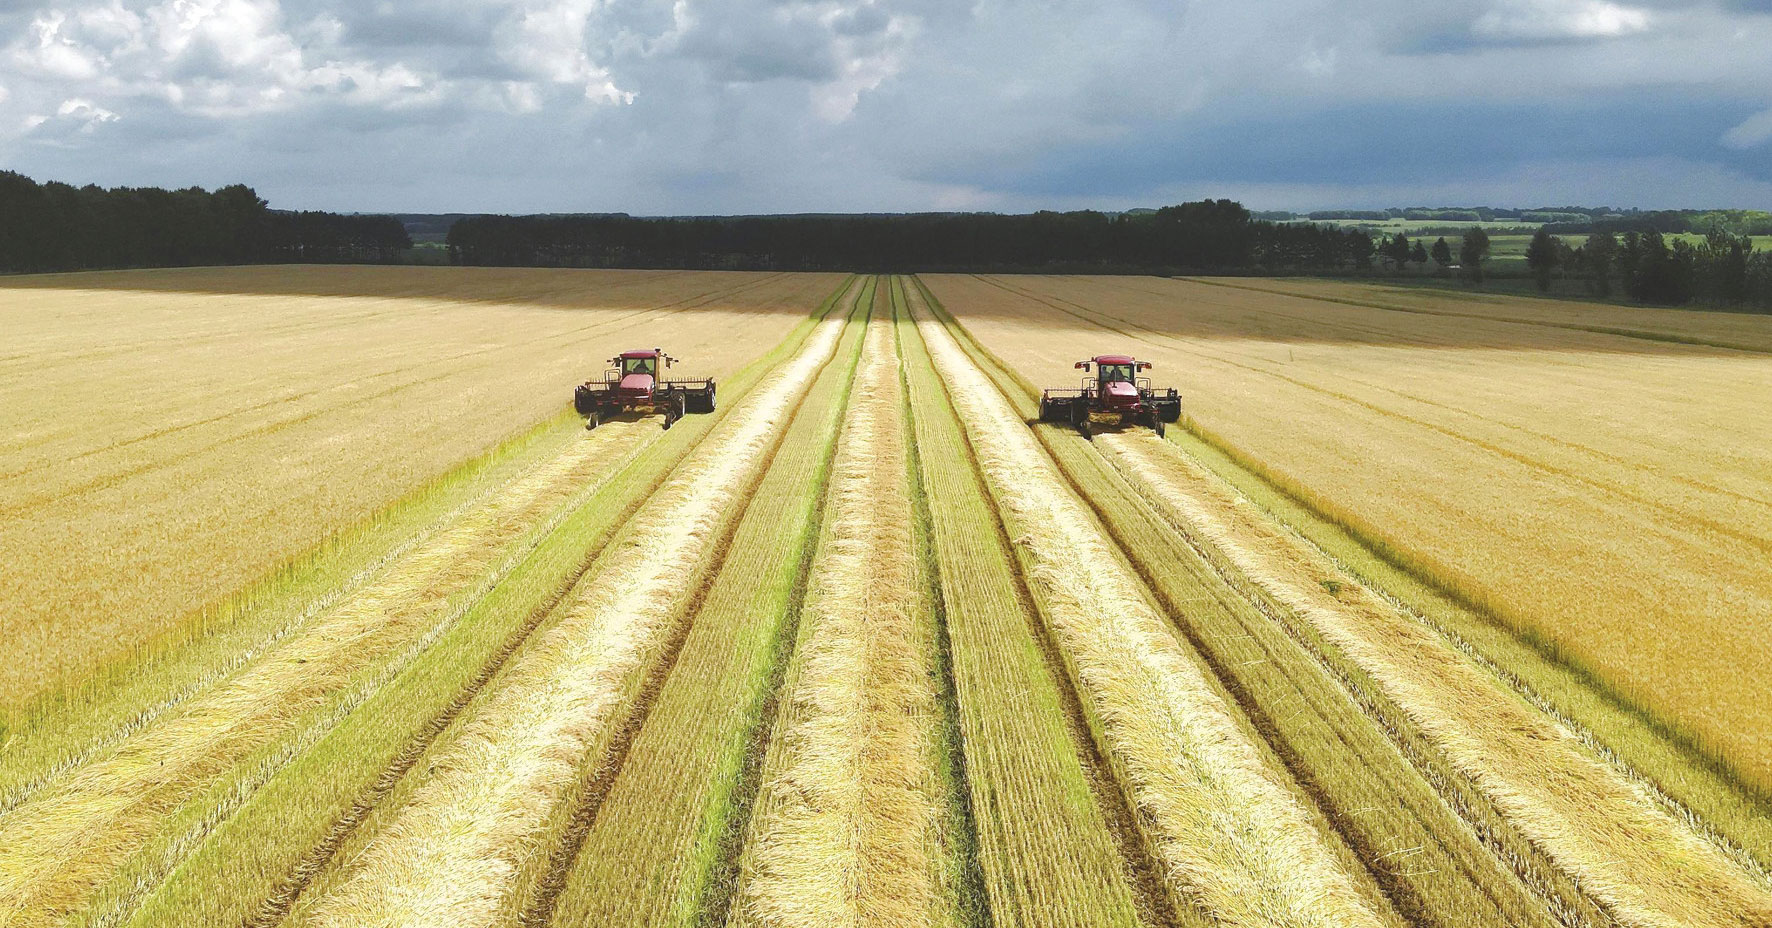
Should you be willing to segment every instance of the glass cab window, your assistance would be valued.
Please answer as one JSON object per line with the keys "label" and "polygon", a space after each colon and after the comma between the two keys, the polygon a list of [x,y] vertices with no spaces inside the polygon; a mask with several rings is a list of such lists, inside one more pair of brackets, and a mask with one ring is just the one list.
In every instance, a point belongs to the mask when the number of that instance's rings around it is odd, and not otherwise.
{"label": "glass cab window", "polygon": [[623,363],[623,374],[643,374],[650,375],[655,374],[657,361],[653,358],[624,358]]}
{"label": "glass cab window", "polygon": [[1120,382],[1132,382],[1134,378],[1133,364],[1101,364],[1099,368],[1099,378],[1101,383]]}

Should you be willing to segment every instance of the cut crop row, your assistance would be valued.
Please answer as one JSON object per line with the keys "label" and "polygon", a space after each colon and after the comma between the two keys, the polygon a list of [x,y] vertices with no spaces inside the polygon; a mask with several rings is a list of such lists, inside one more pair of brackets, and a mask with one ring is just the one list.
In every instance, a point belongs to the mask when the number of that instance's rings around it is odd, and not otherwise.
{"label": "cut crop row", "polygon": [[1331,837],[1213,683],[1194,655],[1147,599],[1148,594],[1081,502],[1074,497],[1016,411],[921,303],[920,292],[913,297],[919,329],[963,422],[972,434],[979,464],[1023,558],[1029,582],[1088,715],[1091,729],[1136,811],[1138,824],[1178,912],[1194,909],[1225,923],[1254,925],[1394,925],[1386,900]]}
{"label": "cut crop row", "polygon": [[455,924],[507,924],[548,871],[551,852],[571,823],[575,799],[616,741],[654,669],[680,646],[686,611],[694,608],[709,572],[717,568],[736,523],[782,440],[783,428],[837,349],[846,325],[842,318],[821,322],[797,354],[713,428],[707,444],[675,471],[581,581],[408,777],[298,902],[291,914],[294,924],[413,925],[441,917]]}
{"label": "cut crop row", "polygon": [[[1097,453],[1093,445],[1066,429],[1041,426],[1035,432],[1078,493],[1086,499],[1182,633],[1195,648],[1399,910],[1416,923],[1434,925],[1545,925],[1555,909],[1578,921],[1584,900],[1520,839],[1508,842],[1504,823],[1472,789],[1445,795],[1399,752],[1394,732],[1375,725],[1366,705],[1348,694],[1338,677],[1306,646],[1261,610],[1247,585],[1233,586],[1209,561],[1210,554],[1162,519]],[[956,329],[975,362],[1029,415],[1038,393]],[[1452,809],[1477,822],[1477,832]],[[1432,782],[1454,790],[1442,775]]]}
{"label": "cut crop row", "polygon": [[[1615,917],[1627,924],[1755,923],[1769,912],[1763,881],[1711,848],[1624,775],[1583,751],[1576,738],[1420,622],[1399,613],[1309,546],[1250,517],[1235,499],[1203,490],[1214,485],[1171,445],[1144,436],[1109,434],[1094,443],[1132,485],[1122,493],[1149,499],[1178,534],[1140,545],[1124,527],[1122,543],[1132,555],[1193,545],[1204,559],[1224,562],[1219,569],[1249,603],[1259,604],[1274,621],[1213,633],[1210,611],[1188,616],[1204,649],[1225,648],[1217,662],[1227,676],[1247,677],[1242,667],[1285,662],[1281,654],[1215,643],[1262,637],[1262,624],[1287,628],[1302,647],[1318,656],[1489,844],[1527,882],[1547,894],[1561,920],[1600,923]],[[1120,477],[1084,471],[1107,469],[1088,452],[1069,468],[1104,501]],[[1348,807],[1380,777],[1350,780],[1331,776],[1324,804]],[[1332,773],[1333,744],[1295,736],[1298,763]],[[1292,705],[1257,683],[1245,682],[1252,714]],[[1444,907],[1448,899],[1443,873],[1409,895]],[[1029,398],[1033,389],[999,366],[1003,389]],[[1434,846],[1405,836],[1416,864]],[[1047,446],[1071,445],[1082,451],[1092,446],[1061,432]],[[1161,573],[1168,558],[1148,558],[1144,571]],[[1492,893],[1506,885],[1484,878],[1474,887]],[[1440,826],[1428,833],[1455,838],[1457,830]],[[1581,897],[1599,900],[1605,914]]]}
{"label": "cut crop row", "polygon": [[[663,467],[703,430],[691,426],[669,433],[658,450],[623,467],[658,432],[638,423],[577,444],[547,468],[537,491],[576,499],[536,528],[530,524],[549,507],[506,493],[503,520],[496,500],[465,511],[460,524],[413,549],[335,607],[298,626],[261,657],[86,764],[0,821],[9,838],[56,828],[72,829],[80,844],[47,837],[36,845],[8,841],[4,853],[25,853],[33,866],[3,869],[8,880],[27,881],[0,894],[21,924],[81,911],[111,921],[127,914],[152,891],[137,917],[147,924],[244,920],[261,903],[284,892],[288,880],[392,770],[397,770],[454,710],[456,703],[536,621],[532,617],[590,562],[588,558],[663,477]],[[740,394],[786,349],[785,345],[728,384]],[[62,847],[77,855],[77,866],[59,866],[43,847]],[[182,764],[179,776],[166,777],[169,763]]]}
{"label": "cut crop row", "polygon": [[945,832],[952,800],[941,772],[942,727],[936,673],[936,637],[915,548],[903,403],[890,301],[882,299],[869,326],[860,372],[833,466],[826,516],[801,621],[801,629],[769,747],[729,923],[737,928],[835,928],[953,926],[960,922],[953,842]]}
{"label": "cut crop row", "polygon": [[1439,634],[1344,574],[1327,558],[1265,520],[1250,517],[1235,495],[1170,445],[1140,436],[1109,435],[1101,443],[1110,460],[1176,524],[1197,532],[1297,618],[1307,622],[1339,653],[1335,658],[1357,665],[1461,773],[1486,794],[1510,821],[1620,921],[1631,926],[1772,924],[1772,890],[1664,808],[1642,786],[1586,750],[1574,734],[1538,710]]}
{"label": "cut crop row", "polygon": [[[819,525],[830,460],[862,340],[862,327],[854,324],[837,352],[843,361],[828,368],[808,396],[736,530],[722,568],[712,580],[667,679],[563,877],[552,909],[557,923],[647,926],[689,926],[718,921],[729,897],[738,849],[753,797],[774,701],[794,638]],[[873,297],[873,283],[858,284],[848,303],[852,318],[865,316]]]}

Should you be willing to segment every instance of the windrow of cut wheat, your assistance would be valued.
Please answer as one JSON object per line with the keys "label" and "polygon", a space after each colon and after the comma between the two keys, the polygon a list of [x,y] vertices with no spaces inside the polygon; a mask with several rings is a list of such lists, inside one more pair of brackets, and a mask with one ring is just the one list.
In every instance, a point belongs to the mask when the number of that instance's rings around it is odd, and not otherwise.
{"label": "windrow of cut wheat", "polygon": [[1660,805],[1645,788],[1589,752],[1566,727],[1539,711],[1439,635],[1341,571],[1320,552],[1256,514],[1254,508],[1168,443],[1146,434],[1108,434],[1096,441],[1116,467],[1182,529],[1199,533],[1288,608],[1307,621],[1372,676],[1450,760],[1482,789],[1517,827],[1626,924],[1645,928],[1772,924],[1772,890]]}
{"label": "windrow of cut wheat", "polygon": [[627,424],[568,447],[387,567],[378,577],[329,610],[289,632],[275,647],[87,764],[70,769],[0,819],[0,922],[12,925],[49,924],[71,914],[182,805],[210,789],[253,753],[291,734],[312,711],[344,694],[359,673],[410,654],[438,635],[457,616],[462,597],[490,587],[522,554],[511,546],[549,512],[575,497],[584,497],[647,445],[656,432],[638,423]]}
{"label": "windrow of cut wheat", "polygon": [[[1079,717],[1075,732],[1060,670],[1049,660],[1015,566],[1016,559],[970,453],[965,435],[909,313],[904,278],[895,278],[892,292],[917,472],[912,495],[924,540],[921,548],[940,623],[945,631],[952,684],[953,738],[962,757],[982,887],[993,923],[1004,928],[1126,928],[1161,921],[1162,900],[1135,887],[1119,845],[1139,840],[1130,830],[1116,831],[1124,805],[1096,759]],[[1154,913],[1141,921],[1141,902]]]}
{"label": "windrow of cut wheat", "polygon": [[825,529],[807,597],[797,672],[770,754],[747,848],[733,924],[740,926],[929,926],[953,923],[952,902],[942,897],[939,834],[944,797],[932,760],[938,710],[930,663],[932,649],[913,545],[899,376],[890,318],[876,318],[869,326],[862,368],[834,467]]}
{"label": "windrow of cut wheat", "polygon": [[1330,855],[1321,833],[1238,725],[1200,667],[1185,653],[1080,502],[1072,496],[1021,419],[925,307],[917,307],[918,326],[939,370],[950,385],[960,416],[974,435],[981,468],[1012,521],[1032,565],[1030,580],[1047,604],[1048,619],[1084,698],[1101,726],[1105,751],[1122,777],[1176,901],[1196,903],[1221,922],[1242,926],[1360,926],[1385,924]]}
{"label": "windrow of cut wheat", "polygon": [[[1748,789],[1772,787],[1772,707],[1757,669],[1772,663],[1772,431],[1747,427],[1772,400],[1772,355],[1531,324],[1391,310],[1222,286],[1149,278],[930,278],[943,302],[991,352],[1041,384],[1064,384],[1079,340],[1134,353],[1157,364],[1158,382],[1186,395],[1189,430],[1391,562],[1588,676],[1587,685],[1645,712],[1662,731],[1629,738],[1648,745],[1672,732],[1697,763],[1719,758]],[[1675,330],[1704,324],[1681,310],[1637,309],[1627,315]],[[1730,330],[1757,330],[1772,344],[1772,319],[1740,315]],[[1607,320],[1618,308],[1571,304],[1557,311]],[[1679,785],[1690,778],[1671,768],[1658,778]]]}
{"label": "windrow of cut wheat", "polygon": [[[851,325],[784,433],[690,619],[681,644],[617,770],[587,783],[577,814],[569,818],[538,887],[537,902],[524,905],[526,924],[621,925],[636,928],[688,928],[715,920],[730,909],[740,852],[783,677],[796,637],[811,563],[816,551],[832,461],[865,339],[866,326]],[[873,303],[874,281],[860,278],[831,302],[837,313],[863,319]],[[575,847],[570,825],[589,829]],[[558,868],[570,864],[562,881]]]}
{"label": "windrow of cut wheat", "polygon": [[796,357],[710,435],[708,442],[654,497],[631,531],[571,593],[557,620],[519,653],[489,695],[431,760],[432,773],[334,882],[297,904],[295,924],[369,926],[438,924],[485,925],[495,922],[517,874],[531,856],[554,808],[579,777],[579,768],[607,739],[622,695],[663,646],[668,631],[693,591],[685,585],[757,469],[764,465],[771,439],[837,345],[845,320],[823,321]]}

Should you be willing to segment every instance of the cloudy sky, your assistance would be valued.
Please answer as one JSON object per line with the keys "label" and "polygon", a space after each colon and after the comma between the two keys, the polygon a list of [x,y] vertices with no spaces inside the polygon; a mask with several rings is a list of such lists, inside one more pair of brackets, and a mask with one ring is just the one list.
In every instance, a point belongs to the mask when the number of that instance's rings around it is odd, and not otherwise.
{"label": "cloudy sky", "polygon": [[978,0],[0,0],[0,168],[77,183],[213,186],[245,181],[279,207],[414,211],[625,211],[639,214],[952,209],[1123,208],[1226,195],[1263,209],[1458,204],[1772,208],[1772,0]]}

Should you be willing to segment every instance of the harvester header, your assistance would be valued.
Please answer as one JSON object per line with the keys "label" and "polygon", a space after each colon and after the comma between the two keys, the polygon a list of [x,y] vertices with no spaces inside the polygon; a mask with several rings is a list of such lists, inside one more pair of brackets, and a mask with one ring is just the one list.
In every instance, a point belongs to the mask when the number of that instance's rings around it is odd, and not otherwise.
{"label": "harvester header", "polygon": [[1096,376],[1083,378],[1078,389],[1048,389],[1043,391],[1040,410],[1040,421],[1070,423],[1086,437],[1092,436],[1092,420],[1112,418],[1122,424],[1138,424],[1150,427],[1160,436],[1165,433],[1165,424],[1177,421],[1181,413],[1181,397],[1176,389],[1159,390],[1152,387],[1150,380],[1137,376],[1154,365],[1127,355],[1106,354],[1075,362],[1074,368],[1088,372],[1093,368]]}
{"label": "harvester header", "polygon": [[574,389],[574,402],[577,413],[586,416],[586,429],[594,429],[605,419],[623,412],[641,411],[660,412],[664,415],[663,427],[667,429],[686,413],[711,413],[715,410],[716,388],[713,379],[660,380],[661,370],[669,368],[678,360],[666,354],[662,348],[627,350],[608,360],[609,367],[601,381],[587,381]]}

